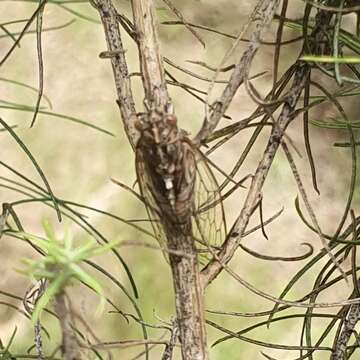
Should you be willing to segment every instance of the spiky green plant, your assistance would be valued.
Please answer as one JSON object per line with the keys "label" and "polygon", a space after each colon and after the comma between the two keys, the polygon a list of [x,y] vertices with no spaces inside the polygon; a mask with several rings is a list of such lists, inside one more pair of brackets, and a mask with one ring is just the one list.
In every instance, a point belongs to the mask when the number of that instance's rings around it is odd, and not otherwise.
{"label": "spiky green plant", "polygon": [[66,231],[63,239],[57,239],[52,225],[47,221],[43,221],[43,228],[46,236],[45,238],[37,236],[24,232],[19,232],[18,234],[36,246],[43,254],[42,258],[34,260],[30,259],[22,259],[25,265],[24,269],[18,271],[34,280],[38,281],[41,279],[47,280],[47,285],[45,290],[41,297],[37,301],[32,315],[32,319],[34,323],[38,320],[42,311],[53,297],[75,282],[80,281],[96,292],[100,297],[100,302],[98,308],[98,313],[103,310],[105,303],[105,299],[103,290],[99,282],[81,268],[80,263],[94,256],[102,254],[106,252],[118,244],[118,242],[112,242],[101,246],[93,240],[88,241],[81,245],[75,246],[70,232]]}

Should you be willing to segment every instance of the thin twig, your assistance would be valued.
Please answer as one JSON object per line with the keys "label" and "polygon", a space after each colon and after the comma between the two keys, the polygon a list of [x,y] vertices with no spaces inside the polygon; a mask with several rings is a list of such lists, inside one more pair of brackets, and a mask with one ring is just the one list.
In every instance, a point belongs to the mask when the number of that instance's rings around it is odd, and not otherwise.
{"label": "thin twig", "polygon": [[162,0],[169,8],[178,18],[184,25],[194,36],[202,45],[204,47],[205,47],[205,43],[203,39],[201,37],[188,23],[185,19],[184,17],[178,9],[174,6],[170,0]]}
{"label": "thin twig", "polygon": [[34,125],[39,109],[41,100],[43,95],[44,81],[44,71],[42,51],[42,29],[43,17],[45,6],[43,6],[37,15],[36,33],[37,37],[37,45],[38,61],[39,81],[39,85],[37,101],[36,101],[34,114],[31,123],[30,128]]}
{"label": "thin twig", "polygon": [[[261,0],[255,8],[251,16],[251,20],[253,20],[255,25],[255,30],[252,35],[251,40],[232,73],[229,81],[220,98],[216,103],[214,111],[208,116],[207,111],[202,127],[194,139],[194,143],[201,143],[209,137],[216,127],[232,100],[239,87],[243,82],[249,70],[249,67],[260,45],[260,40],[267,29],[274,15],[278,5],[279,0]],[[223,67],[225,61],[236,46],[242,36],[244,31],[247,28],[246,25],[240,33],[235,43],[219,66],[219,69]],[[209,86],[208,99],[210,95],[214,82]],[[218,70],[213,77],[214,81],[218,74]]]}
{"label": "thin twig", "polygon": [[221,261],[221,264],[217,259],[213,258],[203,270],[201,275],[204,288],[211,283],[222,270],[222,264],[227,264],[234,254],[245,231],[251,215],[259,202],[262,188],[282,138],[287,127],[294,117],[295,106],[303,88],[305,79],[309,69],[306,64],[298,64],[297,70],[295,76],[288,100],[283,107],[277,123],[273,126],[268,143],[263,156],[253,178],[248,194],[243,207],[218,256]]}

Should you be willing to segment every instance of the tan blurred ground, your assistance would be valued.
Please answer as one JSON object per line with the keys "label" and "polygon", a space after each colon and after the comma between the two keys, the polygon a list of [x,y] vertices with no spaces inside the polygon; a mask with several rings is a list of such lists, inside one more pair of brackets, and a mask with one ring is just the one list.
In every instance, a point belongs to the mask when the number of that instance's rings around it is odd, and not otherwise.
{"label": "tan blurred ground", "polygon": [[[44,170],[57,196],[99,208],[129,219],[146,217],[145,213],[138,201],[109,181],[113,177],[132,186],[135,180],[134,157],[124,134],[115,100],[115,90],[109,61],[100,59],[97,55],[105,49],[104,35],[99,24],[78,18],[57,5],[48,4],[44,16],[44,28],[60,25],[72,19],[77,19],[72,25],[60,30],[43,32],[43,44],[45,75],[45,93],[51,100],[54,112],[78,117],[111,131],[116,135],[112,137],[81,125],[50,116],[40,116],[32,129],[28,128],[32,117],[31,113],[0,110],[1,117],[11,125],[18,124],[17,133],[28,146]],[[311,187],[311,180],[302,139],[302,127],[300,119],[289,128],[289,134],[303,155],[303,159],[295,158],[324,232],[332,234],[341,216],[346,199],[350,171],[349,150],[331,147],[334,140],[347,138],[332,131],[311,129],[314,156],[317,162],[321,197],[316,196]],[[259,233],[249,236],[243,242],[253,249],[266,254],[287,256],[303,253],[302,242],[310,242],[318,251],[321,241],[305,228],[296,215],[294,204],[297,189],[283,153],[279,152],[264,189],[264,214],[268,218],[284,206],[282,218],[267,228],[269,242]],[[154,251],[138,248],[124,248],[119,251],[128,263],[139,288],[140,296],[139,304],[146,320],[151,323],[159,323],[154,313],[167,321],[173,313],[172,290],[168,267],[161,254]],[[208,76],[212,74],[184,61],[189,60],[205,61],[215,67],[231,44],[228,39],[201,31],[207,45],[205,49],[186,31],[177,26],[172,28],[161,26],[164,54],[183,66]],[[189,21],[217,28],[235,34],[254,6],[254,1],[211,1],[174,1]],[[277,296],[290,276],[300,267],[299,263],[264,262],[253,258],[240,251],[230,264],[240,275],[264,291]],[[207,292],[207,308],[232,311],[258,311],[270,309],[271,304],[251,294],[228,276],[222,275]],[[22,296],[27,288],[27,280],[19,276],[13,269],[21,267],[20,258],[33,254],[27,247],[8,237],[2,237],[0,259],[0,289]],[[1,77],[18,80],[36,87],[38,80],[35,35],[27,35],[1,70]],[[132,324],[128,325],[120,315],[109,314],[105,320],[86,317],[99,337],[104,340],[113,340],[140,337],[139,326]],[[194,134],[201,124],[204,108],[202,104],[193,100],[182,89],[169,87],[182,126]],[[6,343],[14,326],[18,326],[17,348],[21,351],[29,344],[31,332],[30,322],[6,307],[0,307],[1,322],[0,337]],[[22,151],[6,133],[1,133],[1,159],[40,183],[39,177]],[[146,240],[143,236],[123,224],[93,213],[88,213],[92,224],[111,240]],[[232,340],[211,350],[211,359],[261,359],[260,348]],[[267,330],[263,328],[250,336],[283,344],[298,344],[300,324],[288,322]],[[252,130],[242,132],[221,150],[214,154],[213,159],[228,172],[241,153]],[[54,212],[42,206],[24,205],[17,209],[27,232],[41,233],[40,221],[44,217],[50,217],[55,222]],[[1,22],[29,17],[35,7],[33,3],[2,0],[0,4]],[[252,72],[267,69],[269,74],[254,82],[261,94],[265,95],[271,84],[271,47],[265,47],[257,57]],[[33,106],[36,99],[35,93],[1,81],[1,99]],[[228,113],[235,121],[246,117],[256,107],[242,88],[238,93]],[[72,294],[73,302],[77,303],[82,314],[92,314],[97,299],[87,291],[76,289]],[[240,210],[246,192],[241,188],[225,204],[229,227]],[[256,151],[252,151],[238,175],[237,180],[254,171],[264,148],[260,138]],[[101,258],[97,261],[120,279],[131,293],[129,283],[123,270],[111,256]],[[106,291],[124,312],[132,311],[129,302],[120,290],[107,283]],[[138,71],[136,48],[126,35],[124,39],[130,71]],[[236,330],[248,325],[250,320],[210,317]],[[67,6],[97,21],[97,13],[86,3]],[[206,90],[209,84],[188,77],[177,70],[169,68],[177,78]],[[292,46],[282,53],[282,70],[295,59],[297,47]],[[24,197],[0,187],[1,202],[9,202]],[[65,220],[65,226],[58,226],[60,235],[68,225],[81,241],[86,237],[78,227]],[[136,99],[141,109],[142,96],[140,80],[135,77],[133,83]],[[0,54],[4,54],[12,43],[10,38],[0,38]],[[291,294],[291,300],[300,297],[303,286],[309,291],[312,283],[304,283]],[[174,19],[160,2],[158,12],[160,19]],[[129,359],[140,349],[119,351],[119,358]],[[118,1],[117,7],[130,16],[129,2]],[[222,334],[209,328],[209,343]],[[341,299],[350,291],[344,288],[344,294],[328,296],[327,300]],[[325,106],[316,113],[331,115],[334,110]],[[282,360],[294,358],[294,354],[284,352],[280,355]],[[298,1],[292,16],[301,11],[303,3]],[[241,45],[232,58],[237,58],[245,45]],[[47,323],[50,329],[57,327],[49,317]],[[1,166],[0,176],[10,176]],[[13,24],[9,29],[14,31],[22,27]],[[280,353],[264,349],[275,357]],[[298,34],[286,31],[287,38]],[[153,337],[159,336],[159,332],[149,331]],[[224,120],[221,125],[229,124],[232,120]],[[252,223],[258,223],[258,217],[254,216]]]}

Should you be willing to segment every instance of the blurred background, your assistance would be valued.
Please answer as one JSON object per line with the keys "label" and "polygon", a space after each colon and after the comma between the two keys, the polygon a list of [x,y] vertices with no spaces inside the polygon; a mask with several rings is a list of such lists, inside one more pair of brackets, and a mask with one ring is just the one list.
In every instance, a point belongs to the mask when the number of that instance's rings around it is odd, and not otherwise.
{"label": "blurred background", "polygon": [[[57,197],[104,210],[125,219],[143,219],[147,216],[143,206],[133,195],[111,182],[112,177],[137,190],[133,153],[124,132],[118,108],[115,102],[116,96],[110,61],[98,57],[107,48],[97,12],[85,1],[54,1],[46,5],[43,20],[44,97],[41,102],[41,111],[33,128],[29,128],[33,115],[31,109],[36,103],[37,92],[8,80],[38,88],[38,74],[35,22],[11,56],[0,69],[0,115],[10,125],[16,125],[16,132],[28,147],[44,171]],[[348,193],[351,167],[350,149],[332,146],[335,141],[347,141],[347,132],[309,127],[314,158],[317,165],[320,196],[312,189],[310,170],[304,148],[302,122],[300,118],[291,124],[288,134],[303,157],[293,155],[324,234],[334,233],[342,215]],[[303,242],[312,243],[315,255],[321,247],[320,239],[307,229],[298,216],[294,204],[298,191],[289,166],[283,153],[279,151],[264,187],[263,196],[263,215],[267,219],[283,208],[283,214],[266,228],[269,241],[259,231],[243,239],[245,245],[259,253],[276,256],[295,256],[307,252]],[[125,247],[118,250],[131,269],[139,294],[139,299],[135,300],[146,322],[158,325],[174,316],[173,291],[169,268],[161,252],[141,247]],[[187,60],[206,62],[209,66],[217,67],[234,39],[199,30],[206,44],[205,48],[182,26],[159,25],[163,54],[180,66],[211,79],[212,72]],[[211,27],[235,36],[253,9],[256,1],[214,0],[203,1],[187,0],[173,0],[174,4],[189,22]],[[264,292],[278,296],[288,281],[307,260],[298,262],[265,261],[254,258],[240,249],[229,265],[240,276]],[[78,311],[88,322],[99,339],[109,341],[141,338],[141,327],[134,321],[127,322],[118,313],[107,313],[97,319],[93,313],[99,299],[80,285],[72,287],[70,296]],[[257,312],[270,310],[273,304],[251,293],[226,274],[221,274],[206,292],[206,309],[239,312]],[[31,282],[14,271],[22,266],[21,258],[36,256],[29,246],[13,238],[2,236],[0,252],[0,290],[23,297]],[[68,218],[58,225],[54,210],[44,205],[30,203],[15,207],[26,231],[42,236],[41,219],[51,219],[60,237],[69,228],[79,243],[90,237]],[[0,307],[0,339],[6,344],[16,326],[17,334],[11,350],[23,354],[32,343],[32,324],[20,313],[6,305]],[[210,349],[211,359],[262,359],[261,351],[283,360],[295,358],[299,353],[266,348],[232,339]],[[204,119],[204,105],[190,96],[180,87],[168,86],[181,126],[194,136]],[[154,241],[125,223],[97,213],[81,210],[95,228],[110,240]],[[269,329],[264,326],[246,335],[257,340],[286,345],[298,345],[302,322],[296,318],[273,324]],[[18,145],[7,132],[0,132],[2,160],[38,183],[40,179],[32,164]],[[16,37],[25,22],[7,23],[29,18],[36,8],[37,1],[0,1],[1,22]],[[239,157],[253,132],[251,128],[241,132],[224,146],[212,154],[211,159],[228,173]],[[263,97],[272,87],[272,46],[263,46],[254,60],[251,73],[267,72],[252,82]],[[257,106],[241,87],[227,113],[232,119],[223,119],[219,126],[225,126],[249,116]],[[254,171],[263,152],[269,129],[265,129],[236,177],[237,181]],[[95,260],[120,281],[133,299],[133,293],[124,270],[112,255],[105,255]],[[134,307],[123,291],[108,280],[103,280],[106,293],[124,313],[134,313]],[[246,318],[207,314],[210,320],[236,331],[267,318]],[[224,204],[228,229],[239,213],[247,191],[240,187]],[[284,47],[280,59],[280,71],[285,71],[295,60],[302,45],[298,42]],[[132,41],[123,31],[123,39],[130,72],[139,72],[137,49]],[[167,64],[167,68],[178,80],[207,91],[210,82],[194,78]],[[312,288],[313,277],[310,271],[286,298],[295,301]],[[350,287],[340,286],[320,295],[318,301],[342,300],[350,294]],[[58,322],[48,315],[44,315],[44,325],[56,335],[51,341],[44,338],[45,348],[53,349],[59,336]],[[10,184],[1,178],[0,197],[2,204],[27,197],[4,186]],[[336,116],[336,110],[330,105],[325,104],[311,112],[315,121]],[[143,92],[140,78],[134,75],[132,82],[138,111],[142,111]],[[142,351],[142,346],[114,351],[115,358],[131,359]],[[163,3],[157,2],[158,21],[177,20]],[[0,55],[4,56],[14,41],[3,30],[0,34]],[[294,1],[287,16],[295,19],[302,16],[303,1]],[[116,8],[131,19],[131,7],[128,1],[116,0]],[[350,117],[357,118],[360,108],[350,101],[345,105]],[[225,65],[236,62],[247,43],[241,43]],[[209,345],[224,334],[208,326]],[[314,335],[320,334],[326,322],[314,319]],[[284,40],[299,36],[298,30],[285,29]],[[20,181],[4,167],[0,167],[0,176]],[[164,330],[149,329],[149,338],[160,338]],[[164,348],[158,346],[151,351],[151,358],[158,359]],[[103,132],[79,123],[77,118],[107,131]],[[224,85],[219,83],[213,91],[212,100],[220,93]],[[22,308],[21,302],[4,296],[3,300]],[[259,216],[255,213],[249,226],[259,224]],[[352,207],[359,206],[359,194],[357,190]],[[267,40],[273,39],[276,22],[268,34]],[[329,358],[329,353],[317,354],[317,359]],[[218,78],[226,80],[230,74],[221,72]],[[349,28],[355,19],[349,18]],[[224,179],[215,172],[219,181]],[[145,222],[139,225],[150,228]]]}

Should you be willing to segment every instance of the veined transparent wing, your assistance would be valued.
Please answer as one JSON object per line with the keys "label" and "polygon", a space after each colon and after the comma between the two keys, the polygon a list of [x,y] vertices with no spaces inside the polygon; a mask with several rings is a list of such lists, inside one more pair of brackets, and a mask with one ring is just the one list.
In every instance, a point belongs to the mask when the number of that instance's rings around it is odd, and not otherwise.
{"label": "veined transparent wing", "polygon": [[[136,171],[141,195],[142,195],[146,210],[153,229],[154,235],[158,241],[161,247],[166,248],[167,246],[167,239],[164,230],[160,221],[160,211],[158,206],[155,201],[154,196],[151,190],[151,183],[146,170],[141,150],[137,149],[136,152]],[[168,259],[167,253],[163,252],[166,259]]]}
{"label": "veined transparent wing", "polygon": [[[226,225],[223,206],[222,205],[221,196],[219,192],[219,186],[215,177],[207,162],[206,157],[199,151],[195,149],[196,163],[196,175],[192,221],[192,230],[197,250],[198,249],[201,262],[205,262],[211,253],[208,247],[211,246],[214,251],[217,251],[222,244],[226,236]],[[157,239],[162,247],[167,248],[167,238],[160,220],[160,210],[151,191],[151,181],[146,170],[141,150],[136,150],[136,168],[141,194],[143,197],[149,218],[153,227],[154,235]],[[168,255],[164,252],[165,257],[168,261]]]}
{"label": "veined transparent wing", "polygon": [[227,231],[224,210],[218,183],[208,163],[206,156],[197,150],[196,153],[196,176],[194,200],[193,233],[200,255],[205,259],[210,256],[209,245],[216,252],[223,243],[226,237]]}

